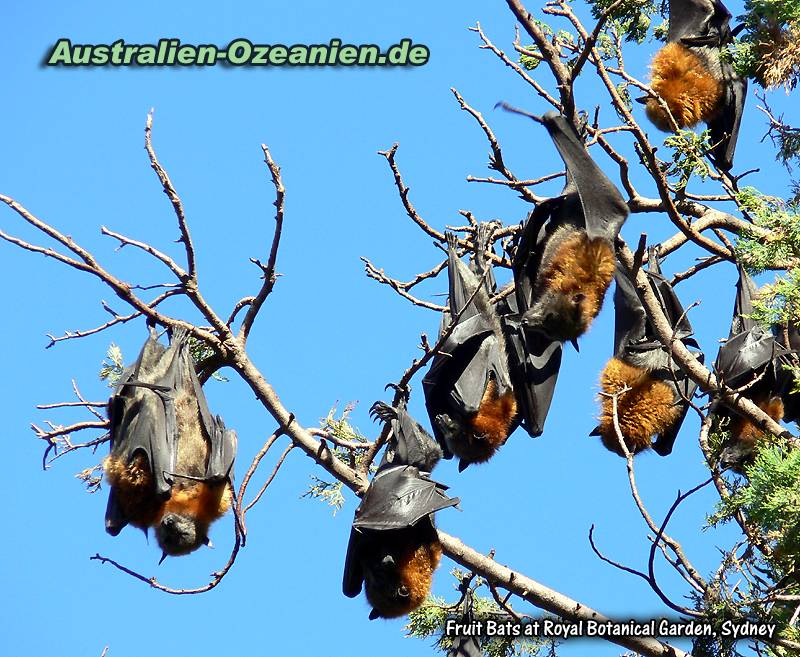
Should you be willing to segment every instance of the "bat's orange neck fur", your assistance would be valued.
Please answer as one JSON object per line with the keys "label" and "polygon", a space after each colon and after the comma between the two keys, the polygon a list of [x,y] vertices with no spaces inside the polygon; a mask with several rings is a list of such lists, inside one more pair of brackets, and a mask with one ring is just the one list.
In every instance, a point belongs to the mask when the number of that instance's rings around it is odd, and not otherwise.
{"label": "bat's orange neck fur", "polygon": [[[620,395],[617,402],[617,418],[627,449],[634,454],[649,448],[652,436],[666,432],[680,416],[673,390],[665,383],[654,379],[644,370],[631,366],[617,358],[611,358],[607,364],[601,376],[601,389],[604,394],[617,394],[627,386],[630,390]],[[611,451],[623,456],[614,424],[613,399],[602,394],[600,421],[599,428],[603,445]]]}
{"label": "bat's orange neck fur", "polygon": [[[718,111],[723,92],[721,83],[708,70],[701,59],[680,43],[672,42],[662,48],[655,56],[651,64],[651,87],[666,103],[679,128],[691,127],[702,121],[708,121]],[[672,128],[666,113],[656,99],[648,98],[646,105],[647,117],[661,130],[671,132]]]}
{"label": "bat's orange neck fur", "polygon": [[471,420],[472,429],[475,434],[482,435],[486,438],[478,442],[482,447],[471,454],[472,462],[483,462],[489,459],[500,446],[507,440],[510,427],[516,415],[517,409],[516,402],[513,390],[509,390],[505,395],[498,395],[495,380],[490,380],[486,388],[477,413]]}
{"label": "bat's orange neck fur", "polygon": [[585,298],[581,303],[581,310],[588,323],[599,313],[605,293],[609,287],[615,271],[615,258],[612,248],[606,240],[599,238],[590,239],[584,231],[576,232],[561,244],[548,266],[541,274],[545,287],[559,291],[566,295],[583,294]]}
{"label": "bat's orange neck fur", "polygon": [[[764,431],[757,427],[753,422],[746,418],[737,416],[733,421],[731,425],[731,432],[734,437],[743,442],[750,445],[754,445],[756,441],[764,436]],[[778,397],[759,401],[756,402],[759,408],[769,415],[771,418],[777,422],[783,419],[784,413],[784,408],[783,401]]]}
{"label": "bat's orange neck fur", "polygon": [[153,492],[152,478],[147,458],[139,452],[128,464],[111,456],[106,458],[103,464],[108,482],[114,489],[123,512],[131,524],[140,528],[155,527],[166,513],[174,513],[191,517],[206,526],[227,512],[231,503],[231,492],[227,482],[209,483],[191,480],[173,486],[170,497],[165,500],[157,498]]}

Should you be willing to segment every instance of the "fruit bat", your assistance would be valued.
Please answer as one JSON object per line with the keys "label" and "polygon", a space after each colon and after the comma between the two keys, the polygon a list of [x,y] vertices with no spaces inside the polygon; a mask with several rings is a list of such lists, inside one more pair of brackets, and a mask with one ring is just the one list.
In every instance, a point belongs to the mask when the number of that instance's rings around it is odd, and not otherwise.
{"label": "fruit bat", "polygon": [[[446,657],[482,657],[483,653],[480,643],[479,637],[475,636],[471,633],[466,633],[453,636],[451,646]],[[474,591],[467,585],[465,590],[463,586],[459,588],[463,591],[464,598],[461,604],[460,615],[457,619],[457,622],[466,625],[472,624],[474,620]]]}
{"label": "fruit bat", "polygon": [[[733,318],[728,339],[720,348],[715,365],[716,374],[723,384],[734,389],[744,388],[740,395],[749,399],[776,421],[784,419],[784,406],[782,398],[791,383],[791,373],[784,367],[790,363],[790,352],[776,340],[773,333],[760,325],[748,315],[753,314],[753,298],[756,294],[755,284],[743,268],[739,268],[739,277]],[[722,466],[731,466],[734,471],[741,472],[741,467],[752,455],[755,443],[765,433],[748,419],[725,407],[720,407],[715,414],[718,421],[724,418],[729,419],[728,430],[732,437],[719,456]]]}
{"label": "fruit bat", "polygon": [[512,262],[515,290],[514,296],[507,299],[503,321],[508,339],[510,364],[522,423],[530,435],[541,435],[554,391],[562,355],[562,342],[569,340],[577,347],[577,338],[585,332],[599,311],[615,270],[614,242],[629,212],[618,190],[593,161],[573,127],[560,114],[549,112],[537,120],[544,124],[566,166],[567,182],[560,195],[543,201],[530,213],[521,230]]}
{"label": "fruit bat", "polygon": [[443,455],[442,450],[433,438],[406,412],[406,402],[402,401],[398,407],[393,407],[378,400],[370,409],[370,415],[390,424],[390,432],[381,465],[411,465],[422,471],[430,473]]}
{"label": "fruit bat", "polygon": [[[618,393],[627,386],[630,390],[619,396],[617,404],[617,420],[627,448],[633,455],[650,448],[663,457],[670,454],[697,385],[679,367],[670,354],[670,350],[661,343],[630,277],[620,266],[615,275],[616,287],[614,296],[615,316],[614,354],[605,367],[601,376],[601,406],[600,425],[591,433],[601,437],[604,447],[624,457],[614,424],[613,401],[606,395]],[[681,340],[688,348],[696,350],[698,358],[704,361],[688,318],[670,283],[661,274],[655,250],[651,249],[648,259],[649,268],[646,272],[650,286],[661,308],[673,329],[675,338]]]}
{"label": "fruit bat", "polygon": [[[480,278],[458,257],[456,237],[448,232],[448,269],[449,287],[448,310],[443,313],[440,336],[447,332],[452,320],[457,323],[434,357],[430,368],[422,382],[428,411],[435,436],[443,450],[445,458],[459,457],[459,470],[463,471],[469,464],[487,461],[507,439],[516,419],[516,402],[510,378],[504,335],[496,308],[490,303],[491,283],[488,278],[489,270],[479,263],[475,268],[487,273]],[[476,250],[476,259],[484,258],[484,237],[476,238],[480,246]]]}
{"label": "fruit bat", "polygon": [[393,618],[407,614],[423,603],[430,589],[433,573],[438,566],[442,551],[433,521],[434,512],[458,504],[459,498],[449,498],[445,493],[446,487],[429,479],[429,474],[412,465],[397,464],[380,466],[355,513],[346,554],[343,579],[343,593],[349,597],[356,597],[364,586],[367,600],[373,608],[369,618]]}
{"label": "fruit bat", "polygon": [[164,557],[186,554],[207,543],[209,525],[225,513],[231,505],[233,468],[237,445],[236,432],[226,429],[221,418],[210,413],[189,352],[188,334],[182,328],[175,331],[167,348],[159,342],[153,327],[135,364],[123,372],[109,401],[108,410],[111,427],[111,450],[103,465],[110,490],[105,519],[106,531],[115,537],[128,523],[146,531],[153,526]]}
{"label": "fruit bat", "polygon": [[[747,81],[736,74],[730,61],[721,55],[734,36],[729,24],[732,16],[720,0],[670,0],[667,43],[655,56],[651,64],[651,87],[666,103],[679,128],[693,127],[702,120],[708,125],[714,161],[721,170],[731,170],[747,88]],[[661,130],[669,132],[673,130],[666,113],[655,97],[646,96],[636,100],[645,104],[648,118]]]}

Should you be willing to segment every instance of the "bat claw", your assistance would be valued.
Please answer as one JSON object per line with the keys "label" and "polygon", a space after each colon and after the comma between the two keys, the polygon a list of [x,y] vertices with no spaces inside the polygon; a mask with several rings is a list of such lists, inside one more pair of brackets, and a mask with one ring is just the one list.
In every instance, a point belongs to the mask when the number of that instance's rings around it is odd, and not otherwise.
{"label": "bat claw", "polygon": [[369,414],[373,421],[380,419],[384,422],[388,422],[398,417],[395,409],[382,401],[377,401],[370,407]]}

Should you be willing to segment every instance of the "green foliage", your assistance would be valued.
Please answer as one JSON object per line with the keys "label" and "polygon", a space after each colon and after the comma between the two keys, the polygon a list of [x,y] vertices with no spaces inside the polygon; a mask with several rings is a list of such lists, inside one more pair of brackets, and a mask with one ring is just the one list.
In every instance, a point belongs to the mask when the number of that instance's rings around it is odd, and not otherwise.
{"label": "green foliage", "polygon": [[694,174],[704,180],[709,175],[710,170],[705,156],[710,149],[708,129],[699,134],[689,130],[680,130],[679,132],[666,138],[663,143],[672,150],[672,160],[666,172],[668,176],[677,178],[676,188],[680,190],[684,189]]}
{"label": "green foliage", "polygon": [[102,362],[99,376],[101,380],[107,380],[109,387],[115,387],[124,370],[124,363],[122,351],[115,343],[111,343],[107,350],[105,359]]}
{"label": "green foliage", "polygon": [[[661,2],[657,3],[652,0],[626,0],[611,13],[609,24],[613,23],[619,34],[624,36],[625,40],[640,43],[645,41],[652,23],[653,17],[659,14]],[[589,0],[592,10],[593,17],[597,19],[613,4],[614,0]]]}
{"label": "green foliage", "polygon": [[325,481],[311,474],[311,482],[307,491],[300,497],[307,497],[320,500],[332,507],[334,516],[344,506],[345,500],[342,492],[343,486],[341,481],[331,482]]}
{"label": "green foliage", "polygon": [[[453,639],[443,635],[447,619],[459,617],[461,601],[449,604],[443,598],[429,595],[424,604],[409,614],[405,629],[409,637],[425,638],[438,637],[435,646],[438,651],[445,653],[452,647]],[[485,657],[555,657],[555,641],[533,637],[511,637],[480,637],[481,649]],[[500,619],[504,620],[510,617],[492,598],[480,596],[473,593],[472,604],[472,612],[474,620]],[[466,573],[456,567],[450,573],[459,583],[464,580]],[[471,588],[475,591],[486,585],[482,577],[475,577]]]}
{"label": "green foliage", "polygon": [[[204,341],[194,336],[190,336],[188,340],[189,350],[194,362],[197,364],[201,363],[213,357],[216,353],[214,349]],[[217,372],[213,372],[211,377],[222,382],[228,382],[227,378]]]}
{"label": "green foliage", "polygon": [[777,277],[773,283],[764,287],[754,305],[753,317],[766,326],[783,324],[796,317],[800,308],[800,218],[797,207],[780,199],[762,194],[752,187],[745,187],[737,194],[736,200],[740,208],[750,216],[757,227],[768,230],[770,234],[766,238],[753,232],[744,232],[737,238],[736,247],[737,256],[751,273],[758,274],[778,263],[789,264],[786,273]]}
{"label": "green foliage", "polygon": [[[368,439],[349,423],[348,418],[354,407],[355,403],[349,403],[345,407],[340,418],[336,418],[336,406],[332,407],[326,417],[321,420],[320,428],[340,441],[350,443],[369,443]],[[339,481],[332,482],[324,480],[312,475],[308,490],[301,496],[320,500],[332,507],[334,516],[344,505],[343,484]],[[363,461],[364,449],[353,450],[334,444],[330,446],[335,456],[353,468],[358,467]],[[372,464],[369,471],[373,474],[377,467]]]}
{"label": "green foliage", "polygon": [[800,553],[800,450],[787,450],[784,445],[774,444],[766,444],[758,450],[754,462],[744,470],[749,480],[749,485],[742,488],[737,494],[740,505],[776,545],[776,560],[785,567],[793,565],[796,558]]}
{"label": "green foliage", "polygon": [[800,74],[800,48],[797,42],[800,35],[800,0],[745,0],[745,14],[739,17],[745,27],[745,31],[739,43],[734,50],[734,65],[739,74],[752,78],[765,87],[775,87],[782,84],[792,90],[797,84]]}
{"label": "green foliage", "polygon": [[800,1],[796,0],[746,0],[744,7],[746,13],[738,19],[745,24],[747,30],[755,30],[765,25],[785,25],[800,22]]}
{"label": "green foliage", "polygon": [[757,444],[755,457],[751,464],[745,466],[747,483],[734,487],[730,497],[719,501],[715,514],[709,518],[709,524],[714,525],[729,520],[739,511],[743,511],[764,537],[775,548],[769,562],[776,579],[795,569],[795,563],[800,553],[800,450],[787,448],[785,442],[774,439]]}

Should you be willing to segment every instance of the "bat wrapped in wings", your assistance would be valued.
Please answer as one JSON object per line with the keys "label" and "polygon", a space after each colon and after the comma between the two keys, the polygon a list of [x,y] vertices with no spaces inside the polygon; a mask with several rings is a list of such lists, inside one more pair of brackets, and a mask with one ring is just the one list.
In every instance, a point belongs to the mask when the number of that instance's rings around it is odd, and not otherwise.
{"label": "bat wrapped in wings", "polygon": [[[679,128],[693,127],[702,121],[708,124],[714,159],[719,169],[731,170],[747,89],[747,81],[737,75],[729,58],[723,57],[723,52],[734,37],[730,27],[731,14],[720,0],[669,0],[669,25],[667,43],[655,56],[651,64],[651,88],[662,98]],[[672,126],[665,110],[655,97],[648,96],[637,99],[645,104],[648,118],[661,130],[671,132]]]}
{"label": "bat wrapped in wings", "polygon": [[[634,454],[650,448],[663,457],[670,454],[697,385],[680,368],[672,357],[669,349],[662,344],[647,314],[637,291],[627,272],[620,267],[616,273],[614,355],[606,365],[601,376],[601,405],[600,424],[591,435],[600,435],[604,447],[624,457],[615,426],[612,395],[617,395],[617,420],[627,450]],[[655,250],[651,249],[648,259],[649,268],[646,272],[651,289],[673,330],[673,336],[694,351],[702,363],[703,359],[688,318],[670,283],[661,274]]]}
{"label": "bat wrapped in wings", "polygon": [[346,554],[343,581],[343,593],[349,597],[355,597],[364,589],[372,609],[369,619],[397,617],[408,613],[423,603],[430,589],[433,574],[438,566],[442,553],[432,516],[439,510],[458,504],[458,498],[449,498],[445,493],[446,487],[429,479],[429,472],[420,469],[423,463],[435,465],[441,453],[433,439],[406,413],[404,405],[395,409],[379,402],[373,413],[391,423],[392,435],[382,462],[355,513]]}
{"label": "bat wrapped in wings", "polygon": [[629,213],[627,205],[617,189],[592,159],[576,132],[562,115],[551,112],[536,120],[544,124],[565,164],[567,180],[561,194],[538,205],[523,225],[512,263],[516,295],[509,297],[503,321],[508,339],[511,370],[523,425],[531,436],[541,435],[554,391],[561,360],[563,342],[571,340],[577,349],[577,338],[585,332],[599,312],[616,267],[614,244],[620,229]]}
{"label": "bat wrapped in wings", "polygon": [[[483,653],[481,648],[480,639],[474,632],[468,630],[460,632],[453,636],[451,646],[447,653],[447,657],[482,657]],[[460,606],[460,614],[454,620],[466,628],[474,623],[474,591],[468,585],[463,589],[464,582],[461,588],[463,595],[463,599]]]}
{"label": "bat wrapped in wings", "polygon": [[[493,279],[486,263],[476,264],[476,270],[484,273],[480,277],[458,258],[456,237],[448,233],[449,310],[443,313],[440,336],[450,333],[434,357],[430,368],[422,382],[428,411],[434,433],[444,452],[445,458],[459,457],[459,471],[471,464],[487,461],[505,441],[513,428],[516,415],[516,403],[510,377],[504,336],[497,310],[490,302]],[[478,230],[476,260],[484,259],[485,237]]]}
{"label": "bat wrapped in wings", "polygon": [[111,450],[103,465],[110,488],[105,521],[106,531],[115,537],[128,523],[146,531],[153,526],[164,556],[186,554],[207,543],[209,526],[227,511],[231,503],[231,486],[237,445],[236,432],[226,429],[221,418],[210,413],[189,352],[188,334],[180,329],[175,331],[168,347],[161,345],[152,327],[151,332],[135,364],[123,372],[109,401],[108,409],[111,426]]}
{"label": "bat wrapped in wings", "polygon": [[[775,421],[781,421],[785,416],[783,397],[791,385],[791,372],[785,368],[790,364],[790,353],[775,337],[772,331],[762,326],[751,316],[754,310],[753,300],[757,292],[752,278],[740,267],[734,311],[729,337],[720,348],[715,365],[715,372],[723,384],[732,389],[742,389],[741,396],[751,400]],[[728,419],[727,429],[730,434],[730,440],[721,453],[720,460],[723,466],[730,466],[734,471],[741,472],[743,466],[752,456],[756,442],[764,436],[764,432],[747,418],[722,405],[715,414],[717,422]]]}

